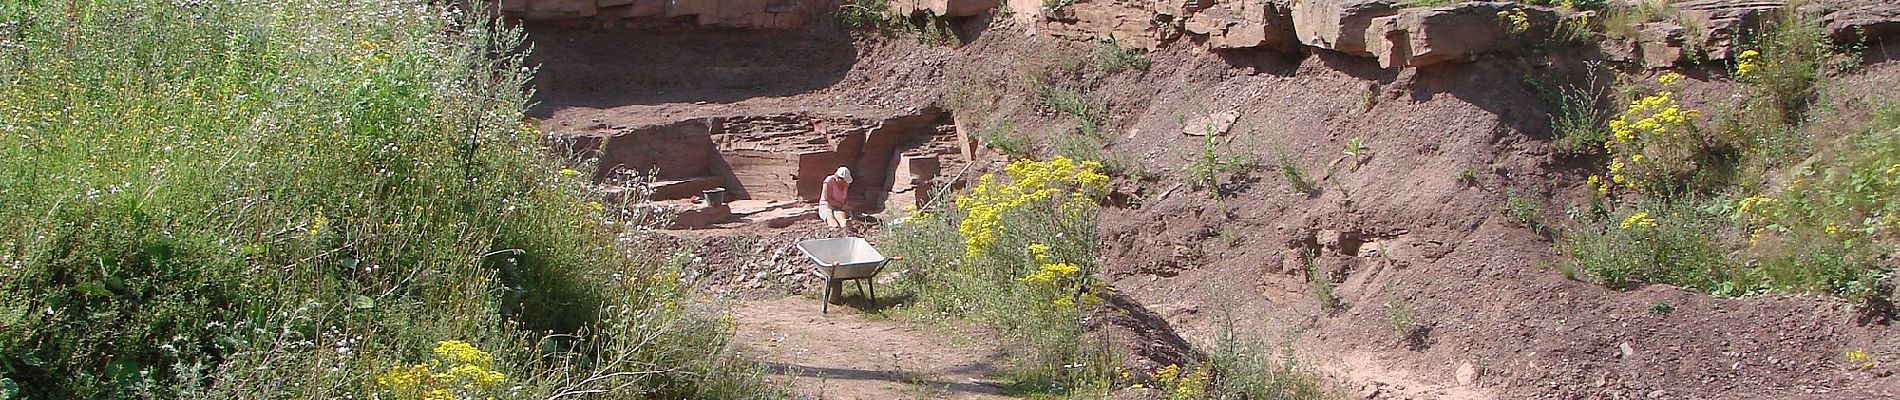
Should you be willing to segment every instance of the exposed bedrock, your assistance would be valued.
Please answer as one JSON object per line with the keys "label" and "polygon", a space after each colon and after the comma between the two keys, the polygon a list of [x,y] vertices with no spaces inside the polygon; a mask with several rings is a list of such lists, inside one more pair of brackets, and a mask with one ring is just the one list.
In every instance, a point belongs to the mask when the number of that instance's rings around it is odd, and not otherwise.
{"label": "exposed bedrock", "polygon": [[[1432,7],[1408,7],[1406,1],[1390,0],[1080,0],[1051,3],[1040,0],[895,0],[888,2],[892,15],[983,18],[1006,6],[1010,18],[1034,31],[1075,40],[1111,40],[1125,46],[1153,49],[1184,41],[1216,50],[1259,49],[1282,53],[1328,51],[1378,59],[1382,67],[1391,68],[1471,61],[1486,55],[1516,53],[1557,37],[1562,24],[1584,23],[1592,14],[1504,1],[1469,2]],[[503,12],[525,19],[591,21],[595,27],[629,27],[679,25],[739,29],[781,30],[798,28],[833,17],[838,1],[792,0],[500,0]],[[1780,0],[1691,0],[1669,4],[1673,19],[1640,24],[1636,37],[1628,38],[1631,53],[1619,56],[1648,68],[1669,68],[1693,59],[1729,60],[1753,33],[1774,22],[1789,4]],[[1871,40],[1900,34],[1900,3],[1887,0],[1823,0],[1800,9],[1820,17],[1831,36],[1842,43]]]}

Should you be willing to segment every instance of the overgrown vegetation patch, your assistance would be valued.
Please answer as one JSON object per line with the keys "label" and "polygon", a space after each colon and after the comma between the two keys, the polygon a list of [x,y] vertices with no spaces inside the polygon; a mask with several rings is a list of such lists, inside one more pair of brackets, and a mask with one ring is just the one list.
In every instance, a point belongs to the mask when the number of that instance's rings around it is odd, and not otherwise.
{"label": "overgrown vegetation patch", "polygon": [[522,114],[529,70],[522,67],[521,34],[475,11],[431,3],[244,2],[131,0],[110,2],[12,2],[0,6],[0,23],[15,29],[0,57],[0,224],[0,386],[28,398],[553,398],[589,394],[613,398],[756,397],[777,393],[729,355],[724,337],[731,327],[685,299],[679,279],[665,266],[669,251],[644,245],[633,222],[595,201],[582,180],[560,167]]}
{"label": "overgrown vegetation patch", "polygon": [[1808,109],[1831,69],[1829,60],[1852,56],[1837,56],[1815,21],[1795,11],[1786,16],[1739,51],[1730,75],[1743,85],[1741,110],[1717,110],[1712,124],[1703,123],[1702,111],[1685,105],[1673,93],[1683,77],[1669,72],[1659,77],[1659,90],[1634,98],[1607,123],[1605,175],[1589,177],[1594,213],[1586,213],[1583,223],[1566,230],[1562,246],[1573,259],[1570,272],[1617,288],[1664,282],[1723,296],[1746,296],[1770,293],[1825,293],[1844,297],[1870,311],[1891,310],[1895,244],[1900,242],[1900,148],[1900,110],[1892,98],[1870,99],[1872,117],[1855,129],[1827,133],[1811,127],[1817,120]]}

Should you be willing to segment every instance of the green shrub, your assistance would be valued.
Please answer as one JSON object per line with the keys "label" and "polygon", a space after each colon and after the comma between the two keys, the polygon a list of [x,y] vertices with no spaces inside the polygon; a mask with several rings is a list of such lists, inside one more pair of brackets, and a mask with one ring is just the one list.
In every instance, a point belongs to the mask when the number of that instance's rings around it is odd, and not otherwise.
{"label": "green shrub", "polygon": [[1096,278],[1095,214],[1099,197],[1105,194],[1108,178],[1098,172],[1100,164],[1059,158],[1044,162],[1022,160],[1009,164],[1004,175],[984,175],[974,189],[956,199],[955,207],[922,211],[876,236],[879,246],[892,254],[906,256],[897,289],[919,299],[909,310],[927,318],[940,315],[972,319],[999,331],[1012,341],[1010,373],[1018,390],[1049,393],[1100,392],[1113,377],[1113,354],[1102,344],[1084,335],[1081,319],[1108,295],[1105,283]]}
{"label": "green shrub", "polygon": [[1223,324],[1215,344],[1208,350],[1207,361],[1216,378],[1206,392],[1206,398],[1218,398],[1312,400],[1337,398],[1338,389],[1318,374],[1303,367],[1294,359],[1289,346],[1281,346],[1282,352],[1276,355],[1272,346],[1259,340],[1240,335],[1232,326],[1232,321]]}
{"label": "green shrub", "polygon": [[354,3],[302,0],[274,2],[129,0],[109,2],[25,2],[0,6],[0,22],[17,27],[0,65],[0,200],[0,305],[0,333],[0,381],[28,398],[366,398],[385,388],[370,377],[422,360],[439,341],[459,340],[492,354],[511,396],[545,398],[564,391],[614,390],[671,397],[770,396],[749,365],[729,356],[722,323],[681,297],[684,288],[635,241],[624,248],[614,236],[632,231],[591,199],[586,182],[563,173],[533,127],[522,122],[527,72],[522,66],[521,34],[476,11],[430,4]]}
{"label": "green shrub", "polygon": [[1783,124],[1795,124],[1801,122],[1808,105],[1814,98],[1814,87],[1821,77],[1823,63],[1832,53],[1830,40],[1817,18],[1808,18],[1797,12],[1787,12],[1785,16],[1754,39],[1753,48],[1737,54],[1734,76],[1751,87],[1749,108],[1751,112],[1767,112]]}
{"label": "green shrub", "polygon": [[1592,280],[1614,288],[1631,288],[1647,283],[1666,283],[1726,296],[1737,296],[1761,293],[1766,288],[1756,277],[1739,270],[1725,255],[1725,247],[1708,234],[1720,230],[1718,215],[1693,207],[1657,202],[1632,207],[1640,211],[1626,211],[1618,215],[1601,217],[1592,227],[1572,229],[1565,247],[1577,268]]}

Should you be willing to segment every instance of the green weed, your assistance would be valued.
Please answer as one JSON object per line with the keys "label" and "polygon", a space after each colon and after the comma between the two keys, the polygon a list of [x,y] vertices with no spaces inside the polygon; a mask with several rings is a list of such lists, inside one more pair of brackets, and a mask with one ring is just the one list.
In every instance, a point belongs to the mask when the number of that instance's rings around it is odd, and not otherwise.
{"label": "green weed", "polygon": [[1277,170],[1293,192],[1301,194],[1312,194],[1317,188],[1314,181],[1310,179],[1294,159],[1283,150],[1277,151]]}
{"label": "green weed", "polygon": [[1113,40],[1099,41],[1093,52],[1096,66],[1107,73],[1113,73],[1130,70],[1139,71],[1147,71],[1150,67],[1151,63],[1144,52],[1140,49],[1123,47]]}
{"label": "green weed", "polygon": [[1414,317],[1408,301],[1405,296],[1397,292],[1388,292],[1384,306],[1387,320],[1395,335],[1403,345],[1415,350],[1425,348],[1429,327],[1421,323]]}
{"label": "green weed", "polygon": [[1335,312],[1341,309],[1343,305],[1335,292],[1335,285],[1331,276],[1320,269],[1318,265],[1316,252],[1310,250],[1302,253],[1301,257],[1307,280],[1309,293],[1325,312]]}

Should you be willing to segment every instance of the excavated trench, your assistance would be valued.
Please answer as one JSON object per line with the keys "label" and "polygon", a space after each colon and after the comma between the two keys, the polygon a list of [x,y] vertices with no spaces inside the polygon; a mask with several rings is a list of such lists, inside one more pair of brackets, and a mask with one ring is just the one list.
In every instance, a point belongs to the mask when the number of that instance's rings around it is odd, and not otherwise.
{"label": "excavated trench", "polygon": [[[852,67],[857,55],[850,38],[833,35],[686,29],[672,30],[580,29],[530,24],[528,28],[535,44],[534,63],[539,64],[537,102],[529,114],[542,120],[543,131],[572,149],[569,159],[590,161],[579,165],[609,194],[637,188],[670,216],[672,230],[747,227],[784,228],[803,220],[817,220],[815,208],[823,178],[842,165],[854,171],[848,208],[871,219],[887,210],[926,203],[931,187],[949,182],[971,158],[950,114],[932,105],[914,103],[887,107],[839,106],[838,95],[827,93]],[[621,179],[636,174],[646,179]]]}

